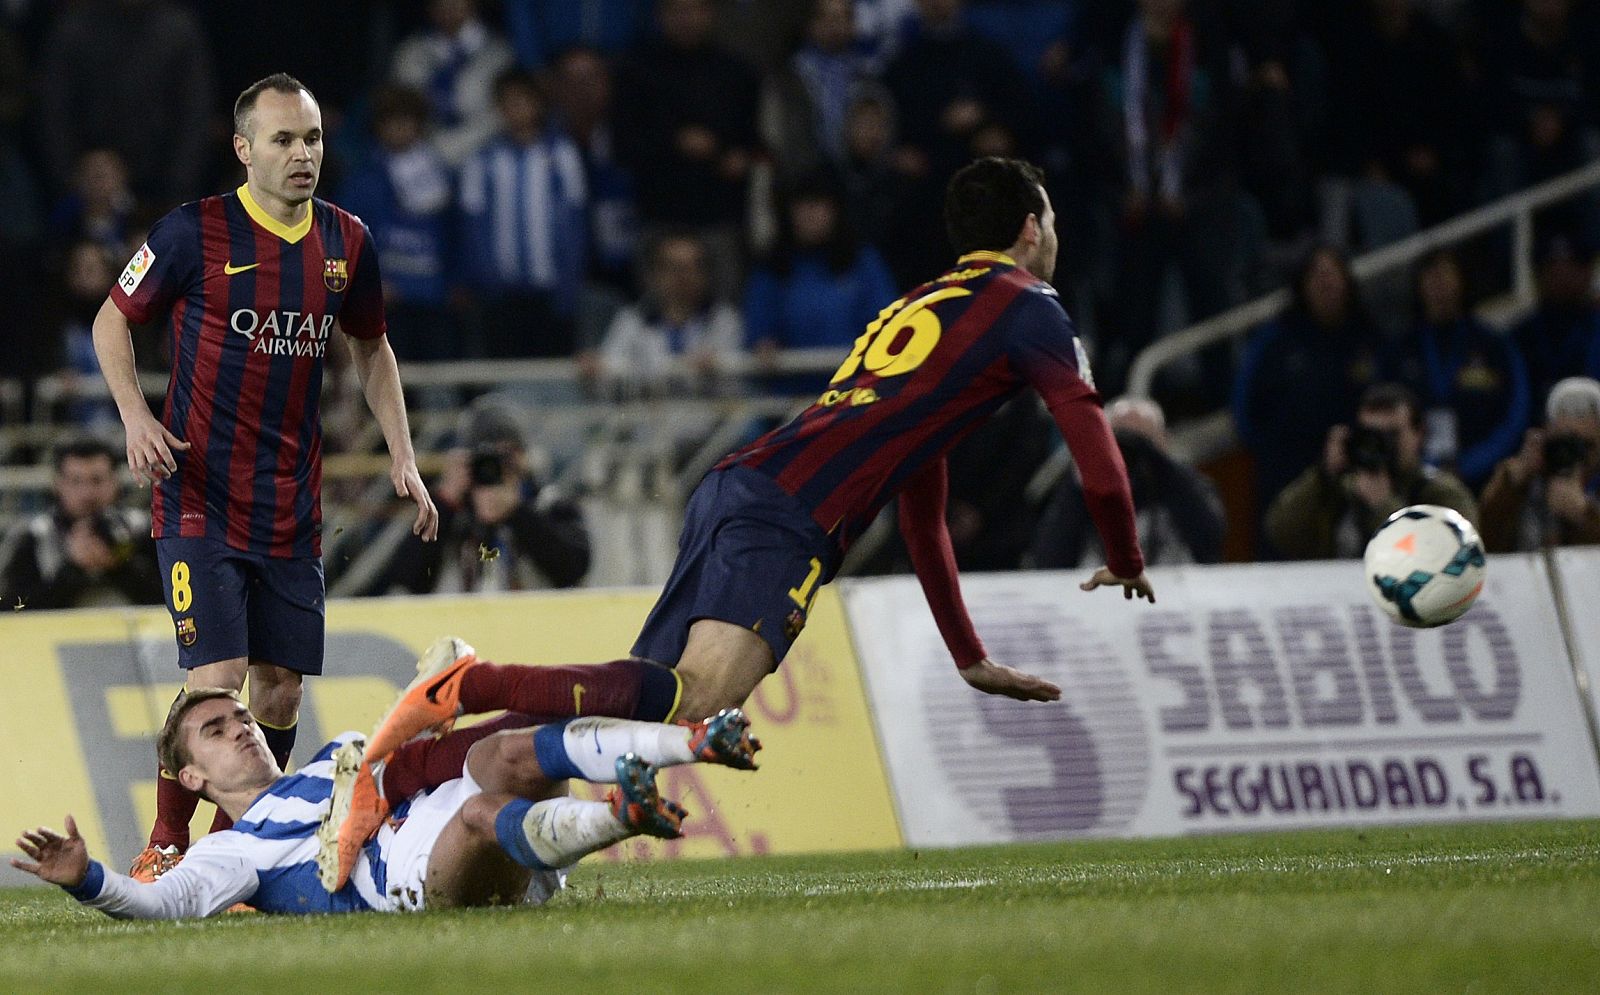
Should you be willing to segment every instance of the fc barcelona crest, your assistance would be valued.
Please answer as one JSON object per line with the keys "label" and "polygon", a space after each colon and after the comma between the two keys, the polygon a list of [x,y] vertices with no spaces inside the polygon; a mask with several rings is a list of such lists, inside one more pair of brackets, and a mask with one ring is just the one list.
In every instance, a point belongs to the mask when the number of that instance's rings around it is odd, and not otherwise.
{"label": "fc barcelona crest", "polygon": [[325,258],[323,279],[329,291],[336,293],[343,292],[347,287],[349,282],[348,261],[344,258]]}
{"label": "fc barcelona crest", "polygon": [[197,628],[193,617],[186,617],[177,620],[176,626],[178,640],[185,646],[193,646],[197,639]]}

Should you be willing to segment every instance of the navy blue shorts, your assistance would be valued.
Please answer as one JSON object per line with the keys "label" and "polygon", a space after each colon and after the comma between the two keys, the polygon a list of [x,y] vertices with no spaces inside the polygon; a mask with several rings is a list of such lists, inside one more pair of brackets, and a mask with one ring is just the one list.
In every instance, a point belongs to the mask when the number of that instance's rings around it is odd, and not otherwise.
{"label": "navy blue shorts", "polygon": [[156,543],[167,606],[175,623],[180,665],[185,670],[224,660],[246,657],[253,662],[268,663],[306,675],[321,675],[323,667],[325,607],[324,571],[319,557],[275,558],[234,548],[221,541],[207,537],[159,538]]}
{"label": "navy blue shorts", "polygon": [[764,638],[772,649],[775,663],[780,663],[803,628],[819,588],[831,578],[837,566],[838,550],[799,502],[766,476],[749,468],[735,467],[706,475],[686,506],[678,556],[671,575],[632,649],[633,655],[675,667],[686,645],[690,626],[699,619],[711,618],[748,628]]}

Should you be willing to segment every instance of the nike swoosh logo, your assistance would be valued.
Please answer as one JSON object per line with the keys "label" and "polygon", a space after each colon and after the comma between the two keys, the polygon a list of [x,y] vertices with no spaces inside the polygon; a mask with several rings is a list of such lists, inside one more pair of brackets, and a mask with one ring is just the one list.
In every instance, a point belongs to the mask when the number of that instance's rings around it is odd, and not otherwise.
{"label": "nike swoosh logo", "polygon": [[451,669],[439,678],[425,690],[425,697],[431,703],[438,704],[438,693],[457,675],[457,671]]}
{"label": "nike swoosh logo", "polygon": [[250,264],[237,267],[230,263],[225,263],[224,270],[225,275],[235,275],[258,267],[261,263]]}

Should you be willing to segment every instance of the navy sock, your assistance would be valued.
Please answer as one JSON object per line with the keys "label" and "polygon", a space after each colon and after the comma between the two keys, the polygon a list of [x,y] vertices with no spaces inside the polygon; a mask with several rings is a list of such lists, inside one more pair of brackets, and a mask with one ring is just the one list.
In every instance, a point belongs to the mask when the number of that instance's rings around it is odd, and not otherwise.
{"label": "navy sock", "polygon": [[297,734],[298,722],[292,723],[286,727],[280,728],[267,724],[258,718],[257,722],[263,733],[269,750],[276,760],[280,768],[287,771],[290,758]]}
{"label": "navy sock", "polygon": [[524,819],[533,806],[533,801],[518,798],[509,802],[496,814],[495,831],[498,843],[509,856],[522,866],[537,870],[549,869],[536,856],[523,828]]}

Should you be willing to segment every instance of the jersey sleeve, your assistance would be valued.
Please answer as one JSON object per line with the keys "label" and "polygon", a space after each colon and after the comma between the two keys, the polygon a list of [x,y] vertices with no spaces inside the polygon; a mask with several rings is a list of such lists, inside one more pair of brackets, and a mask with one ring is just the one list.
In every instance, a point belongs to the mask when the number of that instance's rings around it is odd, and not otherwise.
{"label": "jersey sleeve", "polygon": [[350,281],[339,315],[339,323],[342,330],[353,337],[363,339],[375,339],[385,334],[386,326],[381,278],[377,250],[370,231],[363,221],[352,218],[359,233],[358,251],[352,253]]}
{"label": "jersey sleeve", "polygon": [[107,869],[97,861],[91,861],[88,875],[80,886],[67,891],[87,907],[97,909],[112,917],[126,919],[168,919],[199,918],[214,915],[254,895],[258,885],[257,871],[237,848],[230,845],[225,832],[206,837],[189,850],[182,862],[150,884]]}
{"label": "jersey sleeve", "polygon": [[1040,392],[1079,469],[1085,501],[1105,549],[1109,569],[1119,578],[1134,578],[1144,571],[1144,561],[1138,538],[1133,503],[1125,464],[1101,409],[1085,353],[1063,308],[1049,288],[1037,287],[1027,292],[1010,318],[1008,354],[1018,373]]}
{"label": "jersey sleeve", "polygon": [[1051,288],[1041,285],[1024,291],[1005,317],[1007,354],[1018,374],[1038,391],[1052,409],[1058,404],[1065,404],[1095,391],[1087,357],[1068,316]]}
{"label": "jersey sleeve", "polygon": [[198,228],[180,208],[164,216],[151,229],[147,239],[134,254],[110,291],[110,298],[131,324],[143,324],[165,313],[185,292],[200,269],[200,245]]}
{"label": "jersey sleeve", "polygon": [[945,518],[948,493],[948,462],[941,456],[914,475],[899,496],[899,526],[916,574],[939,630],[958,668],[963,670],[982,661],[987,653],[973,626],[960,591],[957,566]]}

